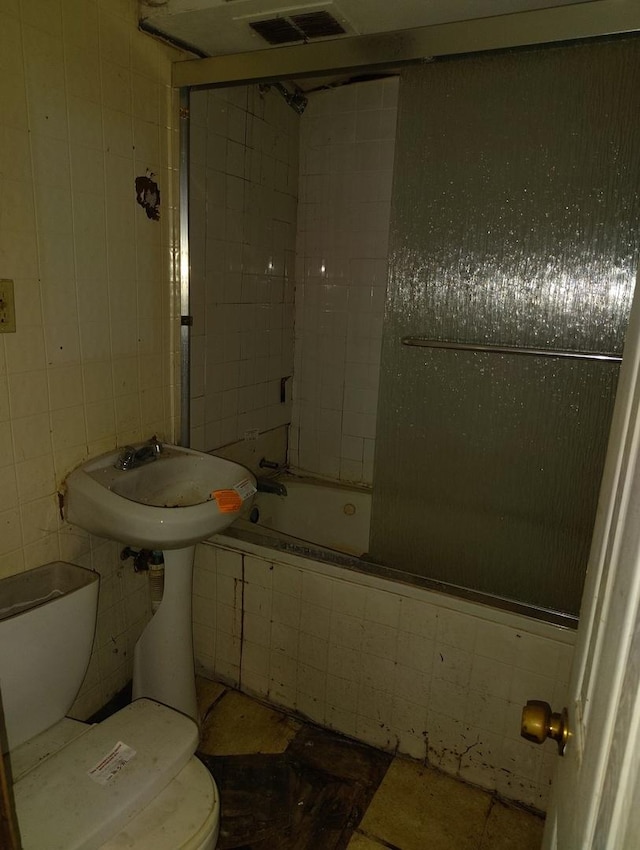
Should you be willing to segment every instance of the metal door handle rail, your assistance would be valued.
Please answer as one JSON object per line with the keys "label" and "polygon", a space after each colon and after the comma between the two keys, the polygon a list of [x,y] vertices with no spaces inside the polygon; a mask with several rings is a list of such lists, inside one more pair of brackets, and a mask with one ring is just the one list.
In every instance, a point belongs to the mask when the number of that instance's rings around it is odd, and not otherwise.
{"label": "metal door handle rail", "polygon": [[461,343],[427,339],[415,337],[404,337],[401,341],[403,345],[411,347],[418,347],[488,353],[525,355],[530,356],[541,356],[579,360],[591,360],[611,362],[621,362],[623,356],[596,352],[543,349],[533,348]]}

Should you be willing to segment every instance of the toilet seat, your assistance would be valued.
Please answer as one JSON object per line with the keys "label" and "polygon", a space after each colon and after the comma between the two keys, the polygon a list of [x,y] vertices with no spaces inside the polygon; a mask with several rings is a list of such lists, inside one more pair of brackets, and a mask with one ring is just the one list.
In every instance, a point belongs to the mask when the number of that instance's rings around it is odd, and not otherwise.
{"label": "toilet seat", "polygon": [[[206,768],[193,756],[198,738],[197,726],[191,719],[151,700],[141,699],[96,726],[82,726],[70,720],[62,721],[19,749],[16,756],[19,777],[14,784],[14,794],[24,850],[143,850],[209,850],[215,846],[219,817],[219,800],[215,783]],[[29,755],[32,763],[31,770],[24,764]]]}

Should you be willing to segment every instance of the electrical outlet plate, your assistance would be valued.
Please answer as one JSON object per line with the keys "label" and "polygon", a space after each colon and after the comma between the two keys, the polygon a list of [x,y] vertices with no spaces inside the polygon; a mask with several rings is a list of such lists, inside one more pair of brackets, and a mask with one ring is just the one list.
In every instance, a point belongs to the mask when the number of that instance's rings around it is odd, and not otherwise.
{"label": "electrical outlet plate", "polygon": [[0,279],[0,333],[16,333],[16,324],[14,294],[14,284],[12,280]]}

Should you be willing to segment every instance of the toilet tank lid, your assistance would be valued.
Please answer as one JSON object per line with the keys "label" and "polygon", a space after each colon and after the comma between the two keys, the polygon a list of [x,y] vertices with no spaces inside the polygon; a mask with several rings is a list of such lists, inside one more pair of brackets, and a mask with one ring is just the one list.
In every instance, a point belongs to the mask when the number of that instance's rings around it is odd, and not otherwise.
{"label": "toilet tank lid", "polygon": [[21,614],[38,607],[99,580],[99,574],[69,562],[57,561],[30,570],[12,575],[0,580],[0,621]]}
{"label": "toilet tank lid", "polygon": [[198,739],[198,728],[192,719],[151,700],[140,699],[90,729],[15,783],[14,792],[18,820],[24,847],[52,850],[94,850],[119,831],[160,793],[187,763],[195,751]]}

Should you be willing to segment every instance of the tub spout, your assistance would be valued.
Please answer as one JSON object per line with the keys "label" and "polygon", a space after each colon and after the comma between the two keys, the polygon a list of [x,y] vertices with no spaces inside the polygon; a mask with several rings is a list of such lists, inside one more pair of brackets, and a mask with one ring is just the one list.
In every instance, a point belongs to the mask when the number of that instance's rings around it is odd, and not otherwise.
{"label": "tub spout", "polygon": [[257,477],[256,482],[257,490],[260,492],[270,493],[282,496],[287,496],[287,490],[284,484],[274,479],[261,477]]}

